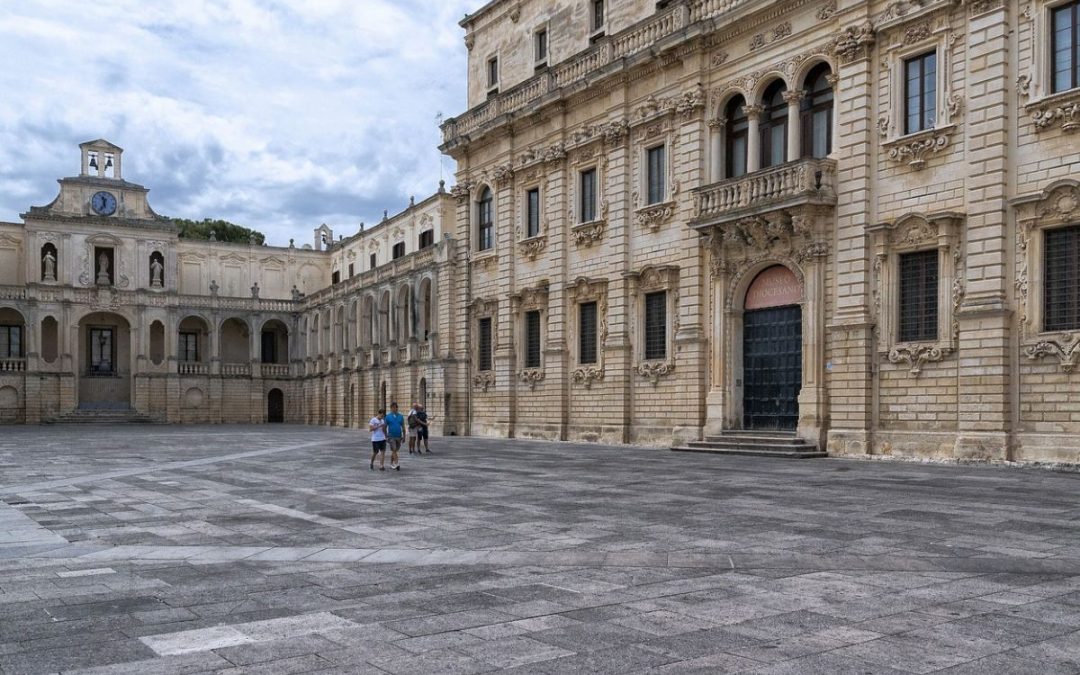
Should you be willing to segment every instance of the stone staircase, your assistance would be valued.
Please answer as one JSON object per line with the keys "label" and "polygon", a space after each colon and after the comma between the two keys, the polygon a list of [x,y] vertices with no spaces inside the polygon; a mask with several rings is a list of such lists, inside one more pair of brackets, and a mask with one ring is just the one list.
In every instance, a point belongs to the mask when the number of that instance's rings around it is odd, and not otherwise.
{"label": "stone staircase", "polygon": [[707,437],[702,441],[691,441],[682,446],[672,448],[673,451],[782,458],[789,459],[803,459],[828,457],[827,453],[797,436],[793,432],[773,431],[755,431],[731,430],[722,432],[720,436]]}
{"label": "stone staircase", "polygon": [[162,419],[156,416],[136,411],[132,409],[118,409],[114,408],[92,409],[79,408],[52,418],[43,423],[50,424],[84,424],[107,425],[138,424],[160,424],[164,423]]}

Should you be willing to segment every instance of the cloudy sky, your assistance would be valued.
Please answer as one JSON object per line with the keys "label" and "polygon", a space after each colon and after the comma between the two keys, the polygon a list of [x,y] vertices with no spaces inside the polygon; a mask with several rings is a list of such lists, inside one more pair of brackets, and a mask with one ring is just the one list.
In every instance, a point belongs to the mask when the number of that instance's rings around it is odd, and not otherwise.
{"label": "cloudy sky", "polygon": [[18,214],[55,198],[57,177],[77,175],[79,142],[103,137],[124,148],[123,178],[149,187],[152,207],[163,215],[190,218],[219,217],[265,232],[272,244],[306,243],[322,221],[346,235],[407,205],[410,194],[422,198],[437,190],[441,170],[452,185],[453,162],[438,153],[437,115],[453,116],[465,108],[465,50],[458,21],[483,0],[96,0],[2,0],[0,6],[0,143],[0,221],[19,222]]}

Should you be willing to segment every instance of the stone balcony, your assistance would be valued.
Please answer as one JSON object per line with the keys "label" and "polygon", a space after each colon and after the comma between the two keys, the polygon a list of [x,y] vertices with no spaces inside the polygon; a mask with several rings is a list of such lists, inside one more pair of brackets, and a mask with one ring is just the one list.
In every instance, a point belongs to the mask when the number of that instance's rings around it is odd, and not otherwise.
{"label": "stone balcony", "polygon": [[696,229],[702,229],[759,214],[802,206],[835,206],[837,201],[836,190],[836,161],[829,159],[801,159],[738,177],[714,183],[694,190],[694,216],[690,224]]}
{"label": "stone balcony", "polygon": [[20,373],[26,371],[26,360],[23,358],[5,358],[0,360],[0,373]]}

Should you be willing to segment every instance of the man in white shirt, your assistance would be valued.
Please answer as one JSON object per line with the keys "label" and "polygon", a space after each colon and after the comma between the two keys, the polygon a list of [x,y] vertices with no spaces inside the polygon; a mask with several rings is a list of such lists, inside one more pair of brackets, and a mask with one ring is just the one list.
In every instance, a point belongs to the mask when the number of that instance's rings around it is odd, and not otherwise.
{"label": "man in white shirt", "polygon": [[417,429],[418,423],[416,422],[415,415],[418,408],[418,403],[414,402],[407,416],[407,430],[408,436],[409,454],[413,454],[416,448],[417,438]]}
{"label": "man in white shirt", "polygon": [[385,458],[386,434],[385,409],[379,409],[377,416],[371,419],[369,423],[373,452],[369,469],[374,470],[374,462],[377,456],[380,458],[380,471],[385,470]]}

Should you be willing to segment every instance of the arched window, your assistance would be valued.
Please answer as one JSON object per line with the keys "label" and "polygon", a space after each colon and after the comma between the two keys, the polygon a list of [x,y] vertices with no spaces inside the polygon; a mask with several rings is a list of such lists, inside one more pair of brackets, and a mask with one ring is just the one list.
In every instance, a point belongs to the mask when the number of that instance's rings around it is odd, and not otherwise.
{"label": "arched window", "polygon": [[165,271],[163,254],[158,251],[154,251],[150,256],[149,261],[149,272],[150,286],[153,288],[161,288],[164,286],[165,276],[164,278]]}
{"label": "arched window", "polygon": [[58,253],[54,244],[50,243],[45,243],[41,249],[41,280],[47,282],[54,282],[58,280]]}
{"label": "arched window", "polygon": [[725,174],[727,178],[734,178],[744,175],[747,169],[748,132],[749,124],[745,109],[745,99],[741,96],[736,96],[728,104],[725,110],[726,126],[726,165]]}
{"label": "arched window", "polygon": [[779,165],[787,161],[787,103],[784,99],[785,85],[782,80],[777,80],[766,89],[762,102],[763,109],[759,126],[761,142],[761,167],[765,168]]}
{"label": "arched window", "polygon": [[825,158],[832,152],[832,137],[834,96],[830,81],[831,71],[828,64],[822,63],[811,70],[805,81],[804,95],[801,103],[802,157]]}
{"label": "arched window", "polygon": [[492,249],[494,243],[493,236],[493,196],[490,188],[485,187],[481,193],[480,199],[478,203],[478,216],[477,249],[481,251]]}

